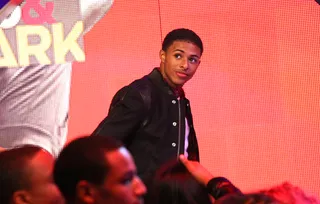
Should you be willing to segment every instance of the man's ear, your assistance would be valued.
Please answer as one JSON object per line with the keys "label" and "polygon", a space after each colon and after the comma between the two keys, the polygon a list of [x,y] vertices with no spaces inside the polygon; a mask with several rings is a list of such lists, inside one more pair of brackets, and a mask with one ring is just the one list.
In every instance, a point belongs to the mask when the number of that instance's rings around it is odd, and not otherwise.
{"label": "man's ear", "polygon": [[166,55],[164,54],[166,54],[164,50],[160,50],[159,55],[161,62],[164,63],[165,61]]}
{"label": "man's ear", "polygon": [[83,180],[79,182],[78,183],[76,186],[76,196],[75,200],[77,200],[81,202],[82,203],[86,203],[90,204],[91,203],[95,203],[95,193],[96,193],[94,188],[93,185],[88,182],[88,181]]}
{"label": "man's ear", "polygon": [[14,192],[12,198],[12,203],[17,204],[31,204],[32,202],[31,196],[27,191],[23,190],[19,190],[19,191]]}

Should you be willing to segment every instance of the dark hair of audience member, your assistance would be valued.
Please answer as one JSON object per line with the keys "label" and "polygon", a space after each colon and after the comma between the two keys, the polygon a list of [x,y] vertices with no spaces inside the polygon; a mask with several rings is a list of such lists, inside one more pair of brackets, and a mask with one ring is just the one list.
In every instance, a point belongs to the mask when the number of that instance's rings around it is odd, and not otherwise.
{"label": "dark hair of audience member", "polygon": [[115,150],[123,146],[121,143],[111,137],[103,136],[95,137],[87,136],[77,139],[68,144],[62,151],[58,157],[54,169],[54,180],[63,195],[68,202],[74,202],[76,195],[76,186],[80,180],[85,180],[96,185],[102,185],[109,169],[109,166],[105,158],[105,153]]}
{"label": "dark hair of audience member", "polygon": [[216,200],[215,204],[281,204],[281,203],[269,196],[265,195],[261,193],[254,193],[250,194],[246,194],[242,195],[236,194],[231,194],[224,196],[217,200]]}
{"label": "dark hair of audience member", "polygon": [[10,203],[14,192],[19,190],[26,189],[30,188],[30,181],[27,179],[29,178],[28,165],[29,161],[40,151],[42,150],[40,147],[31,145],[26,145],[8,150],[6,150],[0,153],[0,187],[1,185],[0,194],[0,203]]}
{"label": "dark hair of audience member", "polygon": [[268,189],[261,190],[258,192],[274,198],[275,199],[282,202],[283,203],[293,203],[314,204],[320,204],[320,200],[312,195],[310,195],[299,187],[294,185],[289,182],[284,182],[284,183],[272,187]]}
{"label": "dark hair of audience member", "polygon": [[185,41],[190,42],[194,44],[198,47],[200,48],[201,56],[203,52],[203,44],[200,38],[194,31],[184,28],[180,28],[178,29],[172,30],[172,31],[168,33],[163,41],[162,45],[162,49],[163,51],[167,51],[168,47],[175,41]]}
{"label": "dark hair of audience member", "polygon": [[149,190],[148,188],[149,193],[146,199],[146,204],[206,204],[210,204],[212,203],[207,192],[206,188],[195,180],[193,176],[189,173],[182,163],[175,161],[171,161],[166,164],[160,169],[156,173],[155,177],[151,183]]}

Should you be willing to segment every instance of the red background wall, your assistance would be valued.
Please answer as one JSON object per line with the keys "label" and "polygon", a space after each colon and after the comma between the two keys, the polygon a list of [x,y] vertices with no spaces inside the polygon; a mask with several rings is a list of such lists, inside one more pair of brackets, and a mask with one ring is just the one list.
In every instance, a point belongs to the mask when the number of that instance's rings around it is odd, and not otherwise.
{"label": "red background wall", "polygon": [[106,16],[85,36],[86,62],[74,64],[70,106],[69,141],[80,135],[91,133],[102,119],[106,116],[112,97],[119,88],[150,72],[152,68],[159,65],[158,53],[161,47],[161,40],[172,29],[184,27],[194,30],[204,41],[204,51],[201,64],[194,78],[185,85],[186,94],[191,101],[195,125],[200,147],[201,161],[214,175],[229,177],[241,190],[248,191],[269,187],[287,180],[320,197],[320,20],[320,6],[313,0],[268,1],[258,0],[235,1],[205,0],[199,1],[141,0],[137,1],[115,0],[114,5]]}

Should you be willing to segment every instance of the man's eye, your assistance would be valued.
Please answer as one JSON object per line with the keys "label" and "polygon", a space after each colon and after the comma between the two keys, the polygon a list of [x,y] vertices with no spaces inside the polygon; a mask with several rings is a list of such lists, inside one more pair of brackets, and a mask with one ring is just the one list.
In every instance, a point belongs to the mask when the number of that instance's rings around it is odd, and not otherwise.
{"label": "man's eye", "polygon": [[173,55],[176,57],[174,58],[180,59],[182,57],[180,56],[182,55],[178,54]]}
{"label": "man's eye", "polygon": [[189,58],[189,61],[192,63],[197,63],[198,61],[198,59],[194,58]]}
{"label": "man's eye", "polygon": [[129,179],[124,179],[124,181],[123,179],[121,183],[125,185],[127,185],[131,183],[131,180]]}
{"label": "man's eye", "polygon": [[120,182],[123,183],[124,185],[128,185],[131,184],[131,183],[133,179],[134,178],[130,176],[130,177],[125,178]]}

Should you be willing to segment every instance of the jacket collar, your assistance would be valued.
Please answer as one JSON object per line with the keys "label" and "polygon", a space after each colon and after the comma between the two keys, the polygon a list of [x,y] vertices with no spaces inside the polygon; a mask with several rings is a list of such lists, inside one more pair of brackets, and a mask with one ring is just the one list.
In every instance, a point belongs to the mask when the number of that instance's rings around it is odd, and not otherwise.
{"label": "jacket collar", "polygon": [[164,79],[161,74],[160,69],[161,68],[157,67],[152,70],[152,71],[148,76],[155,85],[164,92],[168,94],[173,96],[178,97],[184,98],[185,96],[184,90],[182,88],[178,91],[174,91]]}

